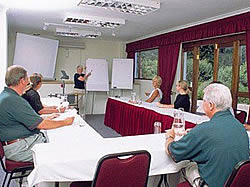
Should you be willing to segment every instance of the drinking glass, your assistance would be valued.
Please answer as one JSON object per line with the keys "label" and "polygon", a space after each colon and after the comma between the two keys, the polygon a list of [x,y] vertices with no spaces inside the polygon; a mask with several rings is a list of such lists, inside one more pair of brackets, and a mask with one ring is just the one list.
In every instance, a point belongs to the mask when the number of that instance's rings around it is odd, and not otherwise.
{"label": "drinking glass", "polygon": [[174,118],[172,126],[173,129],[174,127],[175,137],[175,141],[178,141],[179,140],[184,136],[185,132],[185,126],[184,113],[180,110],[175,110],[174,113]]}
{"label": "drinking glass", "polygon": [[131,92],[131,100],[132,102],[136,102],[136,92]]}
{"label": "drinking glass", "polygon": [[158,134],[161,133],[161,122],[154,122],[154,134]]}

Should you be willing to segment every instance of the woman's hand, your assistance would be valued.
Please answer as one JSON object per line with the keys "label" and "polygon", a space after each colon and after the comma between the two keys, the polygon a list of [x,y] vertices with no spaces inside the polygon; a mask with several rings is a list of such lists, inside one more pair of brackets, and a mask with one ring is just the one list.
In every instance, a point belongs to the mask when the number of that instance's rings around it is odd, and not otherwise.
{"label": "woman's hand", "polygon": [[159,102],[157,102],[156,105],[157,107],[162,108],[163,108],[163,104],[162,104]]}

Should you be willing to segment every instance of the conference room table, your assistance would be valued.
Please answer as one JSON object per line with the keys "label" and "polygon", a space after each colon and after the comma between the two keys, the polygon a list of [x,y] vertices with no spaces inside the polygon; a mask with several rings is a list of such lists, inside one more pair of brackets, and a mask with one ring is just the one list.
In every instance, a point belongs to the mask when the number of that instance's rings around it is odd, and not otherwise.
{"label": "conference room table", "polygon": [[69,110],[59,116],[58,120],[74,115],[75,117],[73,125],[45,131],[49,140],[49,143],[37,144],[32,148],[34,163],[34,169],[28,177],[28,182],[29,186],[40,184],[46,182],[58,182],[81,181],[88,181],[93,180],[94,175],[97,164],[100,158],[107,154],[140,150],[147,150],[151,155],[151,162],[149,175],[152,176],[169,173],[175,173],[187,165],[188,161],[176,163],[165,153],[165,142],[166,138],[164,133],[160,134],[150,134],[144,135],[109,138],[104,138],[100,135],[77,114],[75,110]]}
{"label": "conference room table", "polygon": [[[111,97],[107,99],[106,109],[104,123],[107,126],[115,130],[115,131],[123,136],[130,136],[148,134],[152,134],[154,131],[154,122],[158,121],[162,123],[162,129],[161,127],[162,132],[172,127],[173,118],[173,114],[176,109],[170,108],[160,108],[156,106],[156,103],[151,103],[143,102],[140,104],[134,104],[129,102],[129,98],[124,97],[120,98]],[[182,112],[184,113],[185,123],[186,128],[192,128],[202,122],[210,120],[206,115],[199,115],[187,112]]]}

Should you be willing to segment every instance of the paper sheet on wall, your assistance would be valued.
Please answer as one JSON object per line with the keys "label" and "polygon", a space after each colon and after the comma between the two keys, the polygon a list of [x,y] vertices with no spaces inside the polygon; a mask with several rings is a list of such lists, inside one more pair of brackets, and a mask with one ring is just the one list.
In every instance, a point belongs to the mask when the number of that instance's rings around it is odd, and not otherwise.
{"label": "paper sheet on wall", "polygon": [[109,87],[108,72],[108,64],[106,60],[104,59],[88,59],[86,62],[86,73],[91,72],[91,76],[89,76],[87,81],[86,84],[86,90],[89,91],[109,91]]}
{"label": "paper sheet on wall", "polygon": [[112,79],[111,88],[124,89],[133,89],[133,59],[113,59],[112,74]]}

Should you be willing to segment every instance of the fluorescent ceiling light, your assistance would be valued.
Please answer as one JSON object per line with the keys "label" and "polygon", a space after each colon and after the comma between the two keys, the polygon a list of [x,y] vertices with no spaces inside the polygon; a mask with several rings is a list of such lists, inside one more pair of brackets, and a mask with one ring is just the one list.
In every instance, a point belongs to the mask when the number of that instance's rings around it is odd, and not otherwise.
{"label": "fluorescent ceiling light", "polygon": [[95,38],[99,36],[101,36],[101,32],[88,31],[84,30],[73,29],[65,27],[64,28],[60,27],[57,27],[56,30],[56,35],[60,36],[71,37],[89,38]]}
{"label": "fluorescent ceiling light", "polygon": [[108,28],[116,28],[120,26],[121,24],[125,24],[125,20],[123,19],[114,19],[101,17],[87,16],[69,16],[65,18],[64,23],[68,24],[72,24],[81,25],[97,27]]}
{"label": "fluorescent ceiling light", "polygon": [[160,8],[160,1],[158,0],[80,0],[78,6],[88,6],[97,7],[108,8],[113,10],[117,10],[124,13],[129,13],[133,14],[144,15],[156,10]]}

